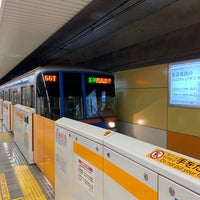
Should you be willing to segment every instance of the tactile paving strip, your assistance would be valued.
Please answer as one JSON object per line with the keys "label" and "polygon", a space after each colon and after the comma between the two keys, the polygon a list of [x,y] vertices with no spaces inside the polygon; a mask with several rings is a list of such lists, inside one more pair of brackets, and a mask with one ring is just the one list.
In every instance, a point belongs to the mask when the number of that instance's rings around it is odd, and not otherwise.
{"label": "tactile paving strip", "polygon": [[0,134],[0,142],[11,142],[12,140],[10,136],[9,137],[8,133],[2,132]]}
{"label": "tactile paving strip", "polygon": [[[13,134],[9,132],[0,132],[0,189],[0,200],[27,200],[32,199],[37,200],[35,199],[44,200],[42,199],[55,200],[55,195],[54,191],[52,187],[41,172],[36,165],[29,165],[16,144],[13,140]],[[29,180],[27,180],[27,173],[32,174],[31,178],[32,182],[31,189],[27,187]],[[20,172],[19,174],[20,179],[17,179],[14,169],[15,166],[19,166],[18,171],[24,171],[28,173]],[[33,191],[34,194],[29,194],[24,190]],[[23,187],[23,193],[21,186],[18,181],[21,180]],[[23,166],[26,170],[19,169]]]}
{"label": "tactile paving strip", "polygon": [[21,189],[24,195],[24,198],[27,200],[46,200],[46,198],[36,180],[29,170],[28,166],[24,165],[20,166],[16,166],[13,168],[18,181]]}
{"label": "tactile paving strip", "polygon": [[10,196],[9,191],[7,185],[5,174],[1,173],[0,176],[0,182],[1,194],[1,198],[4,199],[10,200],[11,199]]}

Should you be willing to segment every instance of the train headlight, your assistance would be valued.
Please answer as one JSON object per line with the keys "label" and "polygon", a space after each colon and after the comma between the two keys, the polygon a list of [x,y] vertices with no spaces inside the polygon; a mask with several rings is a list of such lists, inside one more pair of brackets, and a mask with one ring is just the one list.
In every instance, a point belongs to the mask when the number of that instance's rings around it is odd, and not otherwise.
{"label": "train headlight", "polygon": [[110,127],[111,129],[116,127],[116,122],[108,122],[109,129]]}

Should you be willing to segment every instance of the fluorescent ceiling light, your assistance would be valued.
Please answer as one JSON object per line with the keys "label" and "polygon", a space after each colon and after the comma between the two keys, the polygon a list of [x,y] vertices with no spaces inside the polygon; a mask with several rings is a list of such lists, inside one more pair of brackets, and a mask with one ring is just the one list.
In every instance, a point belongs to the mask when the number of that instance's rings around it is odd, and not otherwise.
{"label": "fluorescent ceiling light", "polygon": [[2,5],[2,0],[0,0],[0,9]]}

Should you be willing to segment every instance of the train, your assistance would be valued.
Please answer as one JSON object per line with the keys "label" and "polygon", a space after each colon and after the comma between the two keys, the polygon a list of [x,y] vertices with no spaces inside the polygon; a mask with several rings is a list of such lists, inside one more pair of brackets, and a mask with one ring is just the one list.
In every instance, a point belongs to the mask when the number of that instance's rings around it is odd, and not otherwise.
{"label": "train", "polygon": [[115,93],[114,76],[110,73],[94,70],[62,66],[41,66],[34,69],[21,75],[0,86],[0,98],[4,100],[10,101],[13,105],[18,104],[34,108],[36,113],[37,114],[52,120],[56,120],[62,117],[65,117],[77,120],[107,129],[116,129],[117,118],[115,112]]}

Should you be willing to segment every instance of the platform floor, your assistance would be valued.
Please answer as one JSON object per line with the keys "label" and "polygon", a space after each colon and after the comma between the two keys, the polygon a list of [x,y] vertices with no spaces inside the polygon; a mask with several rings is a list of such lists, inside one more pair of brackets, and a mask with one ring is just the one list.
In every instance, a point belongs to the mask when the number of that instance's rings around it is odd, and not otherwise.
{"label": "platform floor", "polygon": [[36,165],[29,165],[18,148],[13,139],[13,133],[7,132],[2,124],[2,121],[0,121],[0,200],[54,200],[54,191],[47,179],[43,175],[39,169]]}

